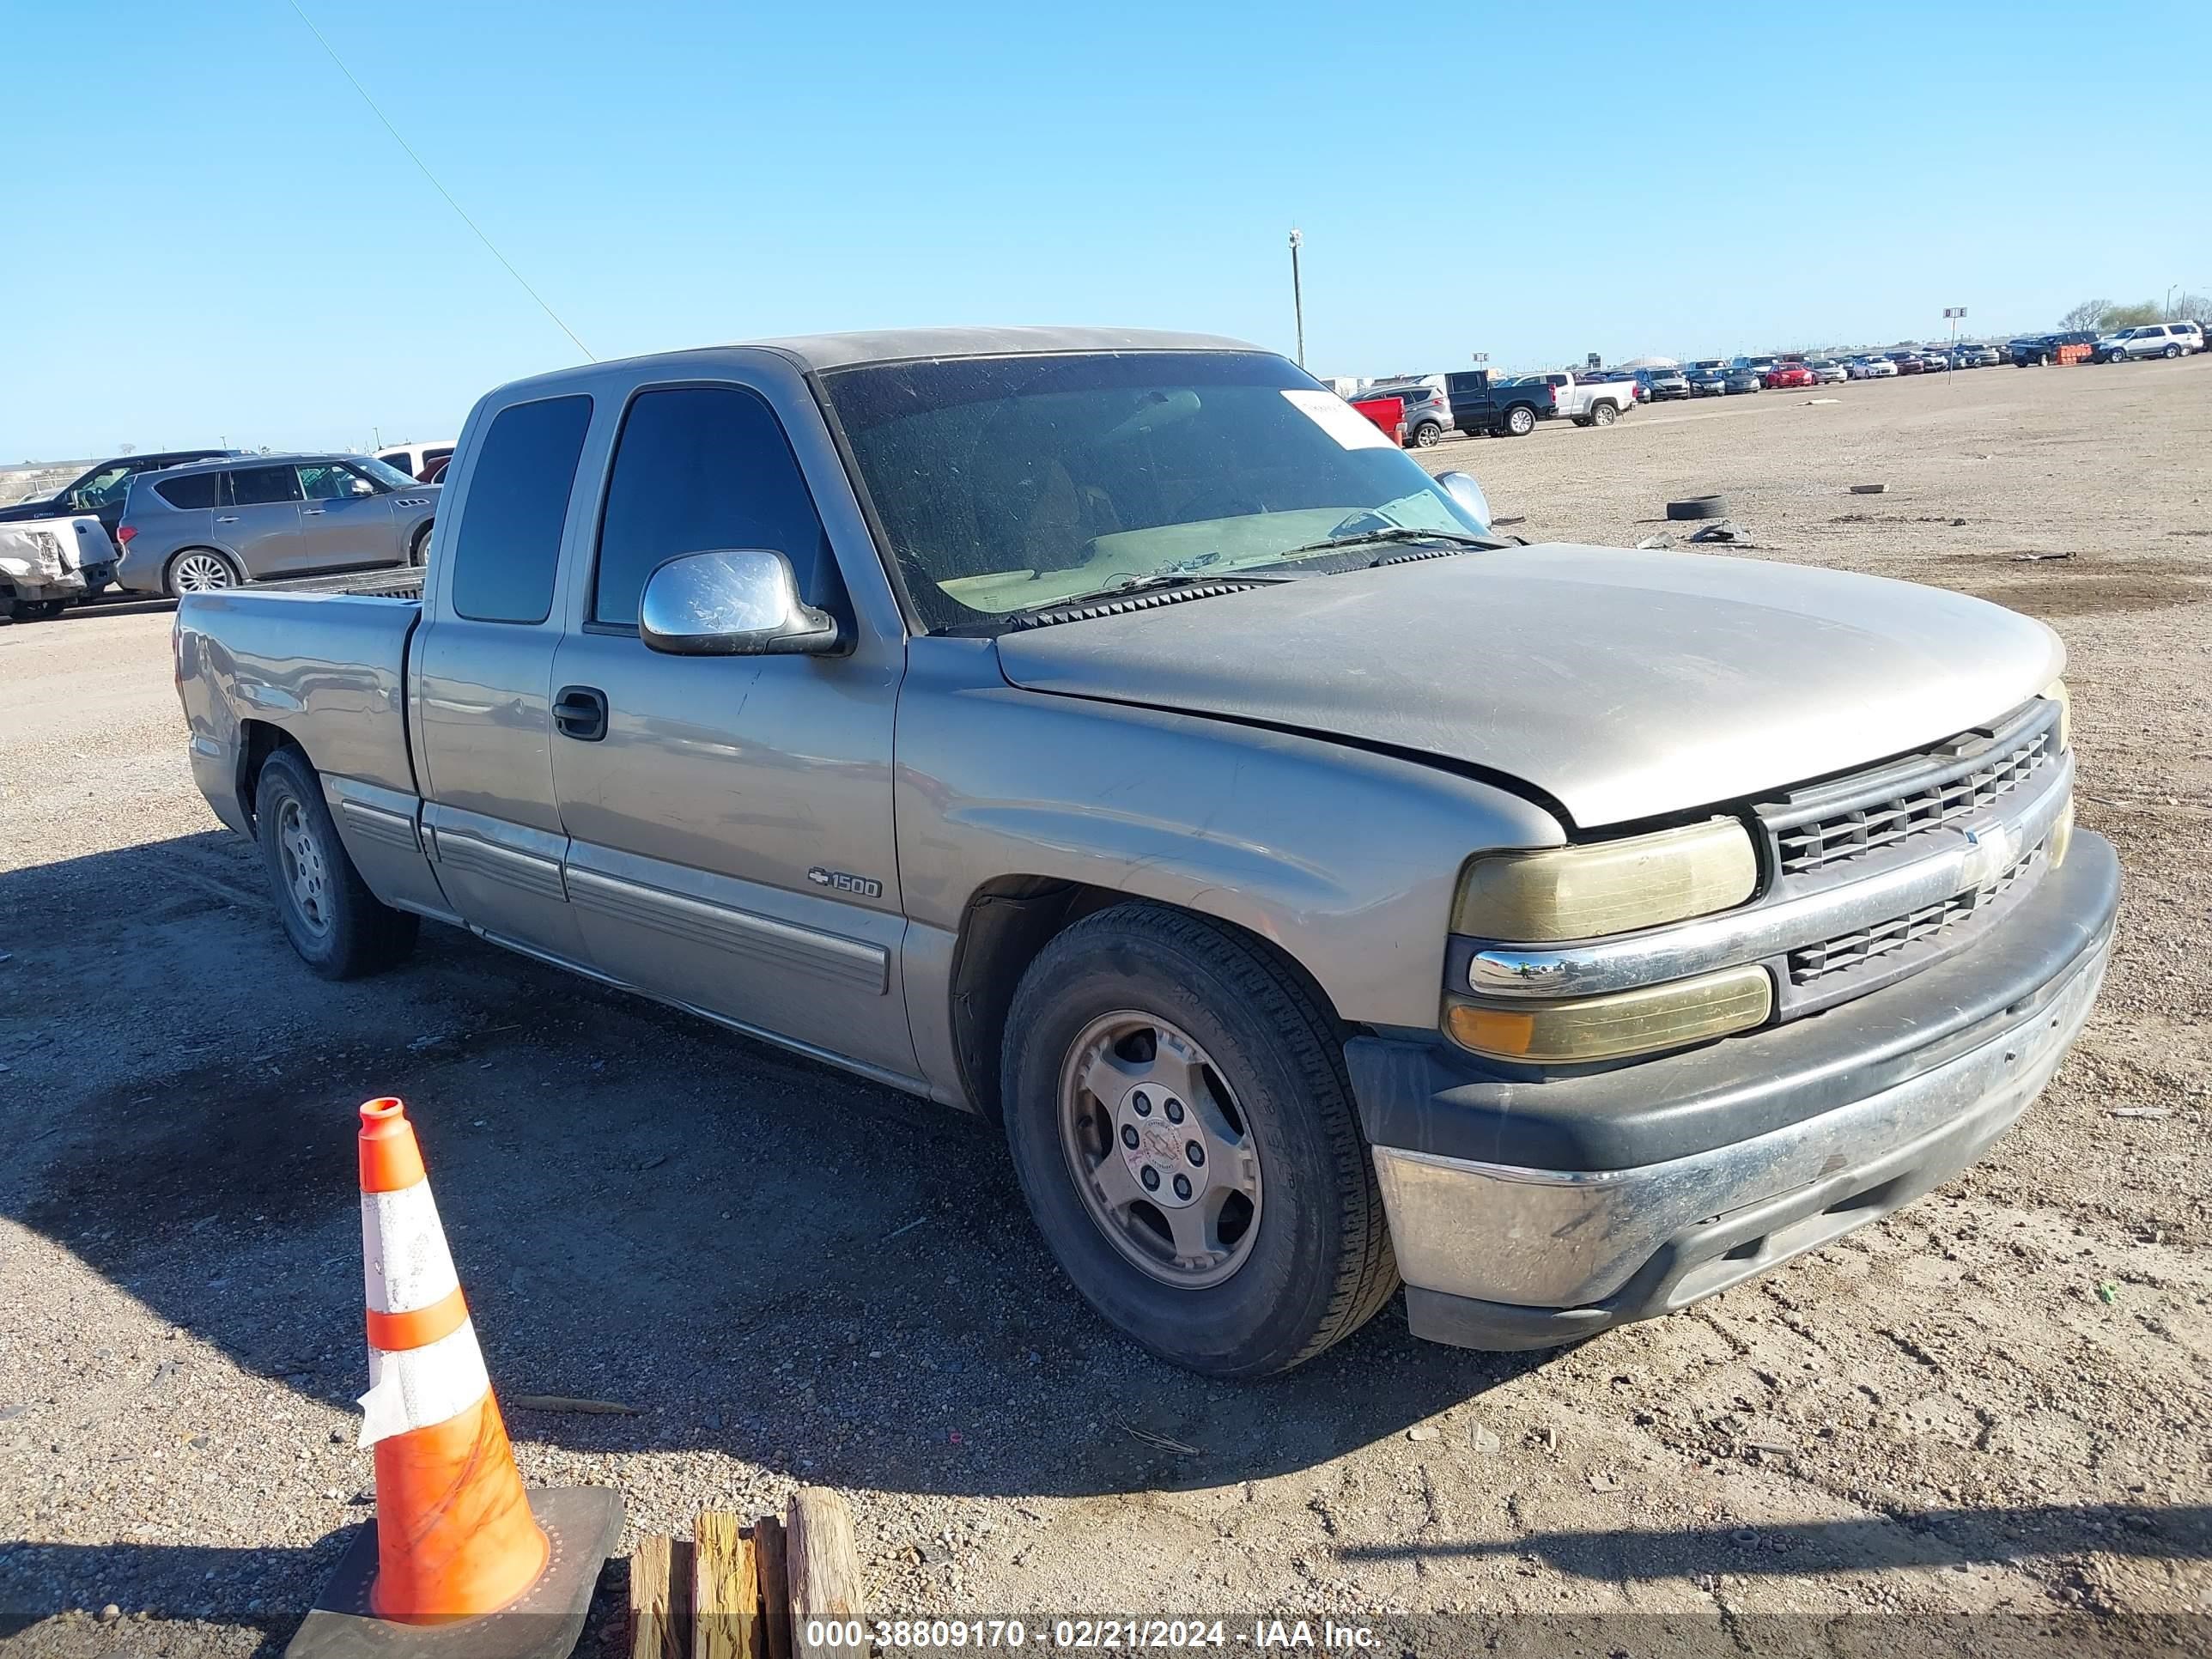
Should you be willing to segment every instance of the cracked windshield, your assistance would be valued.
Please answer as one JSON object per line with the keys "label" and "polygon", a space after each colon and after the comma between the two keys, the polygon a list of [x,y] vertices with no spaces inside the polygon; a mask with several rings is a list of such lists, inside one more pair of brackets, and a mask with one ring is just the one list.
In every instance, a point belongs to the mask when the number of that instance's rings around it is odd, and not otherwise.
{"label": "cracked windshield", "polygon": [[1421,544],[1488,545],[1486,527],[1361,415],[1278,357],[1252,353],[1195,351],[936,361],[861,368],[826,375],[825,383],[916,608],[932,629],[947,629],[1128,590],[1236,575],[1282,577],[1366,562]]}

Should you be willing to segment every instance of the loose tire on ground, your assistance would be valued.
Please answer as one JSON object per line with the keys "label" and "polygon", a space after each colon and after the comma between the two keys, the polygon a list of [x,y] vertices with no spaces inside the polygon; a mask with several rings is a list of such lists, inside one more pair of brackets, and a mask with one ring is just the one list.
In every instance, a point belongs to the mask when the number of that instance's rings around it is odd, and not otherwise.
{"label": "loose tire on ground", "polygon": [[283,747],[264,763],[255,794],[257,834],[285,934],[297,954],[319,976],[337,981],[357,977],[393,965],[411,951],[420,927],[417,916],[382,905],[362,882],[337,833],[316,773],[297,750]]}
{"label": "loose tire on ground", "polygon": [[1728,515],[1728,504],[1724,495],[1711,495],[1667,501],[1665,509],[1667,520],[1677,521],[1686,521],[1719,519]]}
{"label": "loose tire on ground", "polygon": [[[1003,1061],[1005,1123],[1018,1175],[1033,1215],[1060,1267],[1099,1315],[1160,1358],[1207,1376],[1249,1378],[1291,1370],[1359,1328],[1387,1302],[1398,1283],[1382,1203],[1342,1061],[1343,1035],[1331,1012],[1290,968],[1244,935],[1200,917],[1135,902],[1090,915],[1051,940],[1025,974],[1007,1019]],[[1218,1251],[1181,1259],[1165,1185],[1151,1183],[1157,1204],[1137,1188],[1138,1163],[1209,1182],[1177,1207],[1177,1216]],[[1206,1145],[1238,1151],[1237,1162],[1210,1153],[1202,1171],[1178,1160],[1177,1138],[1202,1121],[1215,1126]],[[1168,1103],[1179,1087],[1206,1097],[1173,1114]],[[1200,1208],[1227,1194],[1209,1228]],[[1244,1182],[1246,1224],[1232,1235]]]}

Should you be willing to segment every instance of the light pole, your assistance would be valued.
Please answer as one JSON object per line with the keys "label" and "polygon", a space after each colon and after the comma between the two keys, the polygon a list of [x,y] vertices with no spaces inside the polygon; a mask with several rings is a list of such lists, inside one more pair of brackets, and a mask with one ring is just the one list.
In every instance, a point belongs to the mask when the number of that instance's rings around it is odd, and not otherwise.
{"label": "light pole", "polygon": [[1301,368],[1304,368],[1302,294],[1300,267],[1300,251],[1302,244],[1302,232],[1294,226],[1289,232],[1289,244],[1293,289],[1294,313],[1297,341],[1296,360]]}
{"label": "light pole", "polygon": [[2163,309],[2164,320],[2172,321],[2172,298],[2175,289],[2179,284],[2169,284]]}

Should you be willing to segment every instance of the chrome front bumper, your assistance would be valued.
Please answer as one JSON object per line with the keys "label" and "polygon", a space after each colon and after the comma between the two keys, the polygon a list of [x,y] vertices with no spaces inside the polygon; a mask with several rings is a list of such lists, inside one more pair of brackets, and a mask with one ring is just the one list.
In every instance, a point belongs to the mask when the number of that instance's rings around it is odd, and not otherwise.
{"label": "chrome front bumper", "polygon": [[[1370,1109],[1372,1094],[1408,1069],[1353,1054],[1353,1069],[1416,1334],[1475,1347],[1542,1346],[1681,1308],[1909,1203],[1976,1159],[2043,1089],[2088,1016],[2105,970],[2118,892],[2118,861],[2103,839],[2085,833],[2021,915],[1957,961],[1788,1030],[1734,1041],[1771,1039],[1779,1087],[1796,1095],[1783,1121],[1753,1097],[1767,1086],[1723,1044],[1636,1066],[1656,1097],[1645,1145],[1666,1144],[1668,1091],[1721,1091],[1723,1109],[1759,1130],[1665,1158],[1607,1168],[1550,1168],[1468,1156],[1468,1127],[1417,1111],[1396,1113],[1401,1145],[1373,1131],[1393,1114]],[[1967,1005],[1966,975],[1985,955],[2002,978],[1979,988],[2003,1000],[1963,1028],[1938,1018]],[[1893,1035],[1919,1021],[1936,1040],[1901,1054]],[[1854,1020],[1869,1033],[1863,1066],[1847,1047]],[[1433,1097],[1437,1111],[1474,1094],[1466,1088]],[[1806,1111],[1808,1088],[1835,1103]],[[1709,1112],[1701,1134],[1710,1141],[1718,1121]]]}

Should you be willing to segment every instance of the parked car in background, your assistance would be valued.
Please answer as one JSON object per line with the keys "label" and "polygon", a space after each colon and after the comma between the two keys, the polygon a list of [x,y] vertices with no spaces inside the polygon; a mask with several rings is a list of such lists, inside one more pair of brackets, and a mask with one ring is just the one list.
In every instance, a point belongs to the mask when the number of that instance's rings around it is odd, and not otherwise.
{"label": "parked car in background", "polygon": [[1454,427],[1471,435],[1528,436],[1540,421],[1555,418],[1561,411],[1553,386],[1540,380],[1523,379],[1495,382],[1486,369],[1448,374],[1446,382]]}
{"label": "parked car in background", "polygon": [[1778,360],[1771,355],[1753,357],[1739,356],[1732,360],[1728,366],[1732,370],[1745,370],[1759,378],[1763,384],[1765,376],[1773,368]]}
{"label": "parked car in background", "polygon": [[[2122,878],[2111,843],[2075,823],[2063,643],[2043,624],[1960,592],[1765,560],[1495,540],[1464,477],[1432,478],[1285,359],[1237,343],[1121,331],[972,329],[828,336],[589,364],[494,390],[479,403],[420,600],[255,592],[186,595],[173,634],[191,774],[223,825],[257,842],[276,921],[307,971],[339,981],[398,965],[428,918],[989,1121],[969,1161],[1000,1238],[1017,1190],[1075,1294],[1030,1290],[1079,1347],[1073,1299],[1164,1360],[1218,1377],[1257,1378],[1304,1364],[1404,1295],[1414,1334],[1474,1347],[1546,1347],[1682,1308],[1870,1224],[1951,1179],[2027,1112],[2091,1015],[2109,954]],[[1322,1386],[1340,1393],[1409,1366],[1455,1388],[1489,1371],[1432,1367],[1375,1342]],[[1911,1293],[1917,1317],[1971,1319],[1989,1290],[1927,1276]],[[242,1006],[268,988],[258,957],[206,965]],[[822,1089],[826,1111],[872,1112],[872,1094]],[[1790,1302],[1849,1274],[1793,1276]],[[746,1266],[696,1251],[702,1279]]]}
{"label": "parked car in background", "polygon": [[1962,343],[1958,349],[1960,368],[1977,368],[1997,365],[2003,361],[2002,356],[1996,347],[1984,343]]}
{"label": "parked car in background", "polygon": [[448,440],[389,447],[378,452],[376,459],[418,482],[428,482],[434,471],[441,468],[448,461],[457,447],[457,441]]}
{"label": "parked car in background", "polygon": [[0,522],[0,616],[21,623],[50,619],[98,591],[91,580],[96,575],[100,586],[112,580],[114,562],[113,546],[104,526],[93,514],[60,513],[45,519],[13,519]]}
{"label": "parked car in background", "polygon": [[1818,376],[1810,365],[1802,362],[1776,362],[1760,377],[1762,386],[1767,389],[1783,389],[1813,386],[1818,383]]}
{"label": "parked car in background", "polygon": [[1541,382],[1552,387],[1559,412],[1579,427],[1609,426],[1634,406],[1637,400],[1632,382],[1582,380],[1570,371],[1556,371],[1526,378]]}
{"label": "parked car in background", "polygon": [[2203,349],[2203,341],[2191,323],[2160,324],[2141,325],[2123,331],[2114,338],[2112,356],[2131,360],[2154,356],[2176,358]]}
{"label": "parked car in background", "polygon": [[1639,368],[1632,372],[1644,385],[1651,401],[1685,399],[1692,395],[1685,371],[1676,368]]}
{"label": "parked car in background", "polygon": [[1897,364],[1886,356],[1869,355],[1852,358],[1847,365],[1853,379],[1896,378],[1899,372]]}
{"label": "parked car in background", "polygon": [[1686,372],[1685,378],[1691,397],[1723,396],[1728,390],[1729,372],[1725,368],[1717,365],[1697,366]]}
{"label": "parked car in background", "polygon": [[94,598],[112,582],[116,555],[119,549],[117,533],[131,483],[141,474],[201,459],[233,455],[240,452],[224,449],[192,449],[118,457],[98,462],[52,495],[0,507],[0,523],[31,521],[88,514],[97,518],[109,544],[103,557],[93,556],[99,551],[74,530],[70,538],[87,562],[82,573],[85,586],[80,598]]}
{"label": "parked car in background", "polygon": [[1919,375],[1927,372],[1927,362],[1917,349],[1896,350],[1887,354],[1888,360],[1893,364],[1898,374],[1902,376]]}
{"label": "parked car in background", "polygon": [[1748,367],[1730,368],[1725,374],[1724,391],[1729,394],[1756,393],[1761,390],[1764,383],[1762,374]]}
{"label": "parked car in background", "polygon": [[1359,395],[1362,398],[1389,395],[1399,396],[1404,403],[1405,442],[1414,447],[1430,447],[1441,441],[1453,428],[1450,400],[1441,376],[1431,376],[1411,381],[1382,381],[1366,387]]}
{"label": "parked car in background", "polygon": [[1815,384],[1833,384],[1843,383],[1850,378],[1845,365],[1839,360],[1826,358],[1808,360],[1807,366],[1814,372]]}
{"label": "parked car in background", "polygon": [[2008,343],[2008,353],[2014,366],[2020,368],[2050,365],[2057,362],[2063,348],[2069,346],[2095,348],[2099,337],[2094,331],[2068,331],[2016,337]]}
{"label": "parked car in background", "polygon": [[203,462],[134,478],[118,535],[122,554],[117,578],[127,591],[169,596],[238,586],[249,581],[424,561],[441,487],[420,483],[380,460],[361,456],[240,457],[229,462]]}

